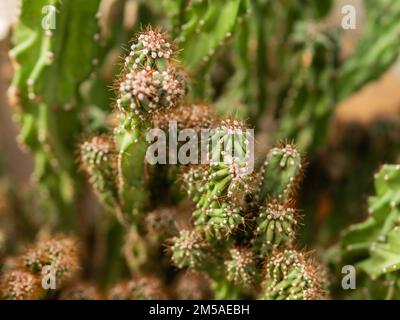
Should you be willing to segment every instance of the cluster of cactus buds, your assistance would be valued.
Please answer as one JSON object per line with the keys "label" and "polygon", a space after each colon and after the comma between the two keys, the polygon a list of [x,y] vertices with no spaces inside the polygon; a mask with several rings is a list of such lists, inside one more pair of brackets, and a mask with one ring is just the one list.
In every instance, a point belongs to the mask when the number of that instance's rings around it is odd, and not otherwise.
{"label": "cluster of cactus buds", "polygon": [[266,278],[262,285],[262,289],[261,298],[269,300],[307,300],[322,299],[328,295],[323,289],[323,278],[321,278],[321,272],[318,267],[306,254],[286,248],[284,251],[278,251],[273,253],[268,259],[266,263]]}
{"label": "cluster of cactus buds", "polygon": [[232,37],[233,33],[244,17],[248,15],[250,11],[250,1],[246,0],[222,1],[209,1],[205,0],[197,1],[178,1],[164,0],[163,3],[166,9],[170,14],[173,20],[173,34],[182,49],[181,58],[190,70],[198,69],[208,63],[221,47]]}
{"label": "cluster of cactus buds", "polygon": [[276,247],[291,243],[294,238],[298,223],[298,212],[288,204],[283,204],[275,200],[268,203],[265,208],[260,208],[260,212],[256,220],[256,236],[254,240],[255,245],[260,247],[260,253],[263,257],[272,247]]}
{"label": "cluster of cactus buds", "polygon": [[[231,285],[240,297],[240,291],[259,286],[259,281],[263,276],[261,264],[276,247],[291,247],[298,221],[297,211],[292,207],[293,199],[302,171],[302,157],[293,144],[286,144],[271,150],[263,167],[259,173],[248,172],[250,166],[253,141],[246,134],[247,126],[234,119],[218,119],[211,107],[201,104],[183,104],[185,94],[182,73],[172,59],[175,55],[174,45],[168,44],[166,35],[157,30],[149,29],[139,35],[132,45],[132,50],[125,61],[125,71],[119,84],[117,106],[119,124],[115,132],[115,148],[117,156],[116,170],[110,162],[103,163],[112,171],[116,171],[117,181],[117,196],[125,214],[130,215],[134,209],[140,212],[140,219],[133,222],[139,232],[138,236],[149,237],[157,222],[164,231],[172,221],[165,216],[172,212],[166,209],[161,213],[158,208],[147,214],[133,202],[130,207],[123,204],[137,196],[137,183],[143,179],[136,166],[132,171],[133,162],[140,162],[144,144],[144,129],[154,127],[166,129],[171,121],[176,121],[178,130],[189,128],[199,133],[203,129],[210,129],[210,135],[200,138],[201,145],[205,145],[207,159],[206,163],[181,166],[183,185],[196,207],[192,213],[194,225],[192,229],[183,229],[170,240],[170,253],[173,264],[179,268],[191,269],[203,272],[209,276],[216,295],[222,297],[229,293]],[[138,287],[124,283],[117,291],[124,292],[114,297],[142,297],[141,293],[130,293]],[[91,151],[92,139],[81,145],[81,152]],[[102,168],[99,164],[96,169],[86,170],[92,176]],[[256,201],[249,205],[248,200],[252,195]],[[303,297],[311,297],[312,287]],[[164,236],[159,236],[158,241],[166,240]],[[91,162],[91,157],[85,156],[85,160]],[[146,232],[140,232],[142,223]],[[110,148],[110,158],[115,153]],[[143,297],[152,296],[146,292]]]}
{"label": "cluster of cactus buds", "polygon": [[245,133],[245,127],[236,121],[225,120],[221,122],[212,132],[206,143],[208,149],[209,164],[195,169],[190,168],[185,177],[186,187],[190,196],[196,201],[196,209],[193,214],[195,218],[195,225],[204,228],[204,231],[212,237],[221,238],[233,232],[246,223],[242,213],[245,194],[250,193],[251,187],[255,180],[255,176],[247,171],[250,159],[250,141],[244,137]]}
{"label": "cluster of cactus buds", "polygon": [[291,198],[295,193],[298,182],[302,175],[302,158],[296,147],[291,144],[283,144],[282,146],[274,148],[269,152],[261,171],[261,175],[259,199],[261,203],[267,198],[275,198],[284,201]]}
{"label": "cluster of cactus buds", "polygon": [[234,248],[230,250],[230,259],[226,260],[225,263],[227,275],[227,280],[244,287],[248,287],[255,284],[254,283],[257,273],[257,269],[256,260],[254,256],[254,252],[248,248]]}
{"label": "cluster of cactus buds", "polygon": [[[59,235],[43,241],[38,241],[35,245],[28,247],[24,253],[17,258],[19,265],[15,268],[7,270],[0,276],[0,296],[5,299],[39,299],[46,298],[47,293],[43,285],[43,280],[50,274],[54,277],[55,283],[55,289],[62,289],[65,284],[77,275],[79,269],[78,256],[78,249],[76,239]],[[47,266],[51,270],[46,270]]]}
{"label": "cluster of cactus buds", "polygon": [[4,273],[0,280],[0,295],[2,299],[13,300],[33,300],[40,299],[43,295],[43,291],[40,284],[38,277],[26,271],[20,270],[12,270]]}
{"label": "cluster of cactus buds", "polygon": [[118,194],[117,183],[115,178],[116,166],[116,154],[114,141],[105,135],[100,136],[94,136],[80,144],[80,161],[82,169],[87,173],[89,180],[95,191],[102,200],[103,203],[109,207],[115,207],[118,203]]}
{"label": "cluster of cactus buds", "polygon": [[21,257],[24,267],[32,273],[38,275],[42,274],[45,266],[49,266],[53,269],[59,283],[59,285],[71,278],[79,269],[78,259],[77,242],[72,238],[59,236],[42,242],[37,243],[34,247],[28,249]]}
{"label": "cluster of cactus buds", "polygon": [[168,109],[176,106],[184,96],[185,92],[185,79],[181,70],[174,65],[173,60],[176,51],[167,39],[167,35],[157,30],[148,29],[147,31],[139,35],[136,41],[132,44],[130,53],[125,60],[125,71],[119,83],[119,97],[117,101],[117,108],[124,111],[132,114],[142,120],[151,119],[150,115],[163,109]]}
{"label": "cluster of cactus buds", "polygon": [[192,269],[200,269],[204,267],[204,266],[211,257],[210,253],[210,249],[200,233],[195,231],[182,230],[179,235],[179,236],[172,239],[173,244],[171,248],[172,252],[171,258],[173,263],[179,268],[186,267]]}

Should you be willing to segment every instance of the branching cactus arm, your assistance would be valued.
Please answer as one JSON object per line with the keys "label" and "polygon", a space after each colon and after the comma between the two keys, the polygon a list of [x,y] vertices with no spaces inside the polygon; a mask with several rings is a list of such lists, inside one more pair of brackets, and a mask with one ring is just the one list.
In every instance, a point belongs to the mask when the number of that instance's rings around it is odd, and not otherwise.
{"label": "branching cactus arm", "polygon": [[274,198],[284,202],[292,197],[296,191],[297,185],[302,177],[303,163],[301,155],[297,150],[295,146],[290,144],[280,146],[270,150],[261,171],[261,177],[259,199],[261,204],[266,198]]}
{"label": "branching cactus arm", "polygon": [[400,165],[384,165],[381,169],[375,176],[375,185],[376,195],[369,198],[369,217],[364,221],[350,226],[343,234],[339,244],[340,260],[341,264],[354,264],[357,270],[367,274],[369,278],[362,282],[362,288],[370,288],[369,293],[370,297],[378,299],[383,299],[382,290],[374,290],[375,286],[383,288],[383,292],[387,292],[387,297],[391,298],[400,296],[398,277],[399,261],[398,246],[399,236],[400,210],[399,211],[400,197],[398,187],[400,183]]}
{"label": "branching cactus arm", "polygon": [[[30,148],[35,155],[36,165],[34,177],[38,182],[46,203],[52,207],[51,211],[65,213],[70,211],[77,185],[76,170],[73,154],[74,145],[81,128],[79,113],[82,107],[79,91],[79,85],[90,76],[97,62],[98,44],[98,28],[96,15],[100,4],[100,0],[87,1],[83,3],[76,1],[65,1],[49,0],[27,1],[21,2],[21,12],[20,21],[15,28],[13,36],[15,46],[10,52],[15,70],[15,75],[9,91],[12,104],[18,106],[17,118],[21,128],[19,141]],[[59,223],[59,216],[52,216],[50,223]]]}

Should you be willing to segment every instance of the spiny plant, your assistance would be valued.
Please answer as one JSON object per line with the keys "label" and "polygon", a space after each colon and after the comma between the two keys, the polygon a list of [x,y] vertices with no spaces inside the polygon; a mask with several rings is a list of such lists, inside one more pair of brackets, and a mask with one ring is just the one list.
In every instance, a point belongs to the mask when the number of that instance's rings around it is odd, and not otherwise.
{"label": "spiny plant", "polygon": [[384,165],[381,169],[375,176],[375,185],[376,195],[369,198],[368,205],[368,210],[369,216],[365,221],[352,225],[343,232],[338,248],[334,249],[331,254],[339,251],[340,254],[336,256],[337,262],[333,257],[330,259],[341,265],[350,264],[355,266],[359,277],[358,294],[367,298],[382,299],[397,299],[400,293],[399,288],[398,271],[400,267],[399,252],[400,228],[399,230],[400,216],[399,205],[400,201],[398,188],[400,181],[400,165]]}
{"label": "spiny plant", "polygon": [[19,22],[15,28],[13,35],[14,48],[9,52],[16,72],[9,90],[11,104],[15,105],[17,120],[21,128],[18,141],[29,148],[35,156],[35,170],[33,176],[39,187],[40,194],[43,198],[44,210],[49,216],[44,221],[56,226],[71,222],[69,212],[73,211],[79,179],[77,179],[74,155],[76,135],[83,130],[80,118],[83,107],[80,85],[91,76],[96,66],[101,48],[97,14],[101,0],[93,0],[84,2],[73,0],[66,1],[52,0],[25,1],[21,2]]}
{"label": "spiny plant", "polygon": [[[307,0],[189,0],[162,0],[163,13],[159,2],[150,1],[135,2],[139,11],[137,25],[127,31],[122,28],[125,0],[116,0],[120,5],[114,23],[100,21],[100,10],[105,1],[21,0],[21,17],[13,32],[14,47],[10,52],[15,72],[9,95],[20,127],[20,141],[33,152],[35,159],[35,180],[38,184],[43,222],[51,228],[72,228],[72,214],[78,210],[78,197],[81,181],[73,153],[78,143],[79,165],[106,211],[113,214],[119,226],[113,225],[113,216],[105,222],[104,233],[108,272],[113,273],[112,263],[120,260],[120,250],[127,262],[114,278],[126,278],[105,296],[115,299],[147,299],[173,297],[257,298],[262,299],[323,299],[328,297],[325,273],[310,253],[300,250],[297,239],[301,217],[297,208],[298,188],[304,168],[303,150],[315,158],[327,139],[330,120],[335,105],[377,78],[393,64],[399,53],[399,1],[364,1],[366,16],[365,30],[355,51],[347,58],[342,56],[340,30],[327,26],[324,20],[331,11],[333,1]],[[399,296],[398,261],[397,196],[390,181],[394,171],[385,167],[386,175],[376,177],[377,197],[370,203],[372,215],[366,222],[350,228],[343,236],[336,252],[340,260],[356,264],[357,270],[363,271],[363,287],[371,287],[370,297],[381,297],[384,289],[388,298]],[[55,263],[59,279],[65,279],[65,297],[96,298],[94,287],[68,282],[77,272],[76,254],[74,242],[54,239],[27,250],[18,269],[7,270],[7,261],[1,284],[1,296],[8,298],[49,298],[36,286],[43,266]],[[204,145],[211,161],[205,164],[152,165],[146,156],[150,142],[147,135],[150,129],[169,130],[171,122],[176,122],[175,134],[184,129],[209,129],[212,134],[197,141]],[[143,31],[133,38],[114,86],[116,98],[112,114],[108,105],[112,96],[106,89],[116,72],[112,70],[105,76],[108,60],[139,27],[148,24],[162,26],[171,31],[174,43],[158,28]],[[243,174],[251,161],[245,156],[252,151],[246,139],[236,139],[250,128],[256,128],[261,139],[267,138],[269,147],[264,163],[250,174]],[[51,22],[55,16],[55,29],[44,28],[42,22]],[[240,154],[222,161],[233,149]],[[264,131],[264,122],[271,122],[271,130]],[[191,288],[198,288],[199,296],[190,292]],[[0,260],[3,260],[0,232]],[[43,15],[42,8],[49,9],[48,15]]]}
{"label": "spiny plant", "polygon": [[[196,189],[197,193],[189,192],[196,204],[196,208],[204,207],[203,211],[199,213],[197,208],[193,213],[194,219],[194,229],[190,231],[181,231],[180,235],[173,239],[172,252],[172,260],[176,266],[183,267],[207,273],[213,282],[214,293],[216,298],[239,297],[246,292],[258,292],[263,289],[259,287],[264,277],[272,277],[263,271],[263,265],[270,263],[272,257],[290,249],[289,253],[301,255],[293,248],[299,216],[293,207],[294,185],[299,179],[301,164],[301,157],[292,145],[285,145],[280,148],[272,149],[268,154],[266,163],[259,173],[260,179],[253,179],[245,190],[235,189],[234,174],[225,182],[223,176],[219,181],[216,174],[216,183],[203,173],[191,174],[195,176],[196,180],[185,179],[189,185],[188,190]],[[302,268],[313,274],[316,278],[308,279],[309,274],[305,271],[299,276],[304,276],[310,283],[306,285],[300,280],[299,292],[294,289],[284,297],[288,299],[295,298],[302,299],[315,298],[320,299],[326,297],[320,274],[321,270],[316,264],[312,264],[310,259],[302,259]],[[233,202],[234,194],[243,193],[261,192],[249,203],[245,202],[253,197],[239,197]],[[258,298],[273,299],[283,296],[265,293]],[[279,280],[290,282],[292,275],[284,274]],[[269,172],[276,168],[274,174],[275,180],[267,178]],[[212,200],[213,194],[209,195],[210,189],[218,194],[214,204]],[[261,186],[274,182],[269,187],[268,195]],[[221,184],[226,186],[218,193]],[[232,211],[230,203],[234,204]],[[318,278],[321,282],[312,280]],[[266,285],[265,290],[271,290]],[[294,161],[291,157],[300,161]],[[260,207],[259,203],[265,204]],[[219,213],[216,217],[214,212]]]}
{"label": "spiny plant", "polygon": [[43,291],[40,285],[40,282],[38,278],[30,273],[22,270],[12,270],[4,273],[1,278],[0,285],[1,298],[9,300],[33,300],[40,299],[43,295]]}
{"label": "spiny plant", "polygon": [[241,22],[250,12],[250,0],[218,1],[201,0],[189,1],[180,1],[163,0],[163,4],[171,18],[172,26],[171,35],[177,39],[178,46],[183,49],[180,56],[189,70],[204,68],[210,61],[220,47],[224,45],[226,41],[231,38],[235,30]]}
{"label": "spiny plant", "polygon": [[327,294],[323,289],[325,280],[320,270],[318,265],[314,264],[306,254],[287,249],[273,254],[266,265],[266,278],[262,285],[262,298],[270,300],[298,300],[302,299],[306,300],[323,299]]}
{"label": "spiny plant", "polygon": [[8,268],[6,263],[5,271],[0,275],[0,288],[1,298],[15,300],[24,299],[45,299],[53,294],[42,287],[42,280],[47,274],[46,266],[51,267],[55,277],[56,283],[56,289],[60,290],[74,277],[76,277],[79,269],[77,245],[76,239],[60,235],[58,235],[44,241],[40,241],[24,250],[26,251],[16,258],[17,264],[16,266]]}
{"label": "spiny plant", "polygon": [[[85,169],[94,188],[106,205],[112,201],[104,201],[110,197],[115,205],[113,212],[122,211],[123,222],[130,230],[137,229],[139,237],[147,238],[143,228],[150,205],[142,206],[141,195],[137,194],[138,188],[131,194],[130,185],[143,181],[142,168],[139,175],[134,176],[131,171],[138,172],[132,165],[146,167],[144,155],[138,148],[146,147],[145,132],[154,125],[165,129],[170,120],[176,120],[180,128],[211,129],[211,134],[202,140],[210,162],[200,165],[179,165],[184,189],[195,204],[193,214],[194,224],[192,229],[182,229],[171,239],[169,250],[173,264],[179,268],[202,271],[210,277],[216,298],[237,298],[257,287],[264,276],[263,267],[273,249],[292,248],[298,215],[292,206],[297,184],[302,172],[302,160],[294,145],[285,144],[271,150],[263,167],[259,173],[244,174],[250,164],[251,142],[240,135],[248,128],[245,124],[233,119],[220,119],[206,106],[196,104],[186,107],[184,103],[185,88],[183,72],[177,67],[175,47],[160,30],[147,29],[136,37],[124,64],[124,71],[119,82],[116,114],[118,121],[114,131],[115,151],[108,150],[109,143],[94,150],[93,141],[106,140],[100,137],[93,137],[82,143],[80,149],[82,167]],[[122,134],[132,153],[126,154],[127,150],[119,142]],[[150,174],[157,174],[157,167],[147,169]],[[124,206],[125,196],[129,196],[130,206]],[[133,271],[140,272],[140,267],[136,266]],[[312,296],[298,294],[299,298]],[[110,180],[103,184],[105,176]],[[166,112],[172,108],[171,116]],[[142,185],[141,194],[146,191]],[[146,187],[151,189],[151,181]],[[127,250],[136,250],[133,246]]]}
{"label": "spiny plant", "polygon": [[233,112],[229,105],[239,108],[243,118],[249,118],[256,127],[261,129],[266,118],[272,117],[277,128],[271,132],[273,142],[285,139],[294,139],[300,151],[306,151],[312,156],[324,147],[328,137],[329,125],[335,106],[370,82],[377,79],[394,64],[399,54],[400,47],[397,39],[399,30],[398,20],[400,9],[398,1],[364,1],[365,25],[359,42],[349,56],[343,57],[342,36],[348,31],[331,26],[325,20],[332,11],[334,1],[294,0],[275,1],[253,0],[251,4],[252,19],[245,19],[235,33],[232,41],[234,50],[230,50],[218,64],[219,69],[226,65],[234,70],[226,81],[225,89],[218,93],[218,110],[223,113]]}
{"label": "spiny plant", "polygon": [[[144,173],[148,168],[145,161],[145,155],[148,144],[145,136],[147,129],[151,127],[153,117],[163,110],[174,109],[185,94],[185,78],[175,60],[176,50],[173,44],[167,41],[166,35],[158,30],[149,29],[139,35],[132,43],[130,52],[124,61],[123,72],[116,86],[117,96],[115,115],[117,124],[112,133],[112,138],[94,136],[80,144],[80,158],[81,166],[87,173],[92,186],[103,202],[118,218],[127,231],[127,240],[137,238],[135,234],[144,234],[145,230],[143,213],[151,208],[151,186]],[[127,245],[128,255],[139,250],[144,255],[143,248],[132,248]],[[132,257],[130,265],[134,269],[141,263]],[[137,243],[129,243],[137,247]]]}

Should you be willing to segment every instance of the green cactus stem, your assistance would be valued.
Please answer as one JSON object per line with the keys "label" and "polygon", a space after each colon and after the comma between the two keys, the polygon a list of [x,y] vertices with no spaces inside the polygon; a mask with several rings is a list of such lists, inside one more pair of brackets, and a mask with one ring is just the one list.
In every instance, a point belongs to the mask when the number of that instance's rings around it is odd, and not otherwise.
{"label": "green cactus stem", "polygon": [[326,298],[327,294],[322,287],[322,275],[318,266],[303,253],[293,250],[287,250],[275,252],[267,261],[265,280],[262,285],[262,292],[259,299],[274,300],[310,300]]}
{"label": "green cactus stem", "polygon": [[261,171],[261,177],[259,198],[260,204],[267,198],[272,198],[277,199],[280,201],[284,201],[291,198],[295,192],[300,179],[301,179],[303,167],[301,154],[297,150],[295,146],[291,144],[284,144],[280,147],[277,147],[270,150]]}

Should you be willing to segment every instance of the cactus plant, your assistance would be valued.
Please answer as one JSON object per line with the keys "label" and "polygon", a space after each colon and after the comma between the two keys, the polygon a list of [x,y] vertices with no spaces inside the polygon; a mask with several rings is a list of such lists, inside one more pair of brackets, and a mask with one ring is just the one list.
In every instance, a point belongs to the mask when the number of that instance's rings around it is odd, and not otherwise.
{"label": "cactus plant", "polygon": [[400,220],[398,205],[399,201],[397,188],[400,176],[400,165],[384,165],[381,169],[375,176],[375,183],[376,195],[370,198],[368,202],[369,206],[368,210],[369,216],[365,221],[352,225],[344,231],[339,245],[340,259],[342,264],[354,264],[357,270],[369,277],[363,280],[364,286],[367,281],[377,282],[386,289],[387,295],[382,296],[382,291],[376,290],[368,290],[368,286],[364,288],[371,297],[382,299],[385,298],[392,299],[398,297],[398,281],[395,275],[399,267],[398,257],[398,251],[399,231],[398,224]]}
{"label": "cactus plant", "polygon": [[[75,1],[41,0],[39,1],[22,1],[20,21],[13,34],[15,46],[9,53],[15,67],[15,75],[9,91],[11,102],[18,107],[17,118],[21,127],[19,141],[35,153],[35,168],[34,177],[39,185],[46,203],[51,205],[47,209],[49,222],[58,225],[60,221],[71,221],[66,211],[72,210],[78,187],[74,157],[75,140],[81,129],[79,114],[83,107],[79,89],[80,84],[89,77],[95,68],[100,47],[99,32],[96,15],[98,11],[100,0],[88,1],[85,4]],[[59,215],[53,214],[60,211]]]}
{"label": "cactus plant", "polygon": [[[335,170],[334,160],[326,144],[332,116],[336,105],[380,76],[393,64],[399,53],[398,39],[400,6],[396,0],[364,1],[366,23],[360,41],[350,56],[344,57],[341,45],[343,31],[326,23],[327,16],[332,13],[333,1],[301,0],[184,0],[162,0],[162,10],[159,2],[115,0],[112,9],[105,0],[39,0],[35,1],[21,0],[21,14],[13,32],[14,47],[9,51],[15,72],[9,92],[20,129],[19,141],[31,151],[35,159],[34,181],[39,185],[30,197],[41,206],[16,206],[21,197],[14,197],[11,210],[0,207],[0,297],[6,299],[193,299],[214,298],[219,299],[304,300],[336,297],[398,298],[400,293],[399,270],[399,199],[396,188],[399,183],[399,165],[385,165],[375,177],[376,196],[369,199],[370,216],[363,222],[350,226],[324,258],[336,278],[328,276],[325,266],[319,262],[321,244],[308,243],[301,237],[306,228],[310,233],[309,220],[323,214],[309,210],[304,199],[318,193],[310,181],[302,184],[307,159],[311,160],[311,174],[320,177],[322,167]],[[355,264],[361,289],[350,295],[336,292],[340,266]],[[58,290],[48,291],[43,287],[44,267],[54,267]],[[74,230],[83,242],[64,236],[45,237],[60,229]],[[102,207],[95,206],[85,183],[84,176]],[[20,241],[13,241],[29,224],[29,230]],[[114,62],[126,48],[119,67]],[[183,161],[178,158],[189,153],[193,158]],[[163,142],[155,133],[167,133]],[[377,160],[370,156],[369,170]],[[317,248],[317,252],[302,249],[309,246]],[[185,140],[177,138],[191,130]],[[325,233],[323,243],[332,241]],[[28,247],[36,234],[37,241]],[[164,150],[154,148],[162,143]],[[166,163],[157,163],[163,157]]]}
{"label": "cactus plant", "polygon": [[61,289],[69,281],[76,276],[79,268],[78,263],[77,246],[76,239],[60,235],[57,235],[43,241],[39,240],[34,245],[29,247],[17,258],[18,262],[17,266],[4,272],[0,278],[0,290],[2,299],[20,300],[21,299],[43,299],[47,296],[51,295],[51,291],[47,291],[43,284],[48,272],[45,267],[51,267],[55,282],[55,289]]}

